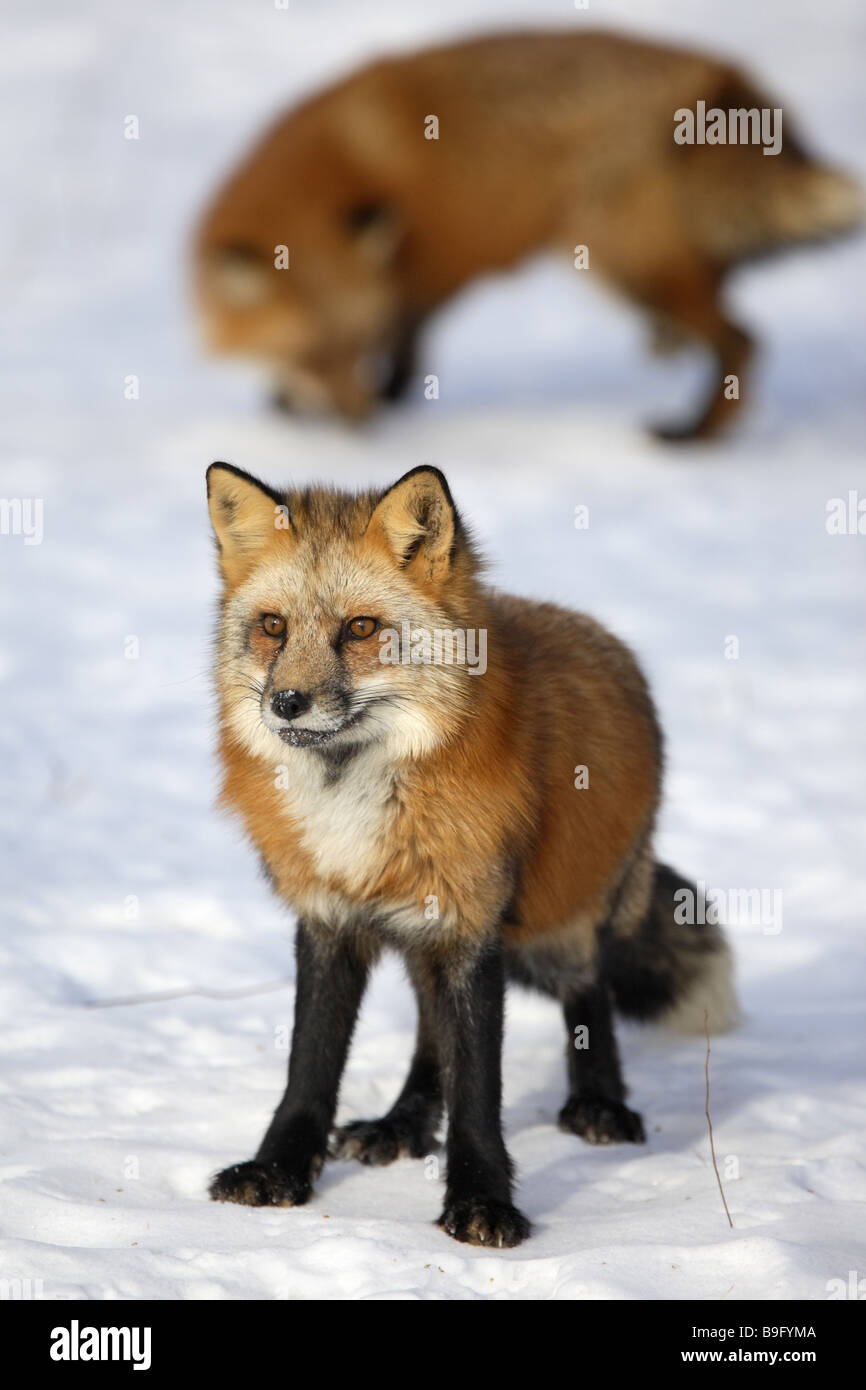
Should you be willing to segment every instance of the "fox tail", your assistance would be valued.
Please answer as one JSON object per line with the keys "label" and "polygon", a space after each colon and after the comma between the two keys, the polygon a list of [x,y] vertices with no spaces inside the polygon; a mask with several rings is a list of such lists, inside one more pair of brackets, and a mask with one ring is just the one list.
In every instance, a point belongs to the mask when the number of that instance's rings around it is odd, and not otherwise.
{"label": "fox tail", "polygon": [[684,1033],[703,1033],[707,1025],[712,1033],[727,1031],[735,1024],[739,1013],[734,982],[733,956],[722,929],[717,924],[697,924],[679,918],[696,915],[679,912],[680,904],[697,899],[696,887],[666,866],[655,864],[650,906],[638,930],[627,937],[608,934],[602,944],[601,971],[612,993],[615,1006],[622,1015],[641,1021],[652,1021]]}
{"label": "fox tail", "polygon": [[866,212],[862,188],[852,177],[813,158],[782,118],[785,113],[743,79],[732,74],[713,97],[712,106],[759,120],[769,111],[777,125],[778,151],[766,154],[762,143],[736,143],[714,148],[712,159],[688,158],[683,169],[688,190],[687,204],[697,225],[698,239],[718,262],[733,263],[802,243],[817,242],[852,231],[863,223]]}

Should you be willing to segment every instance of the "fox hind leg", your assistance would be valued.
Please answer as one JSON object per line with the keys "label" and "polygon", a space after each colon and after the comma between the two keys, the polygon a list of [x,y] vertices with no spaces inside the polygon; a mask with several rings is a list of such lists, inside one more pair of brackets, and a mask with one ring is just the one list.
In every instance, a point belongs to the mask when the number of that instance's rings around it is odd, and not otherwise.
{"label": "fox hind leg", "polygon": [[720,303],[720,291],[727,266],[700,246],[684,225],[680,210],[682,191],[670,178],[648,176],[602,206],[593,225],[597,253],[595,263],[602,276],[650,315],[652,323],[663,325],[661,347],[687,340],[708,346],[714,357],[714,381],[700,409],[691,419],[654,428],[655,437],[674,442],[711,438],[729,425],[741,402],[753,344],[743,330],[725,316]]}
{"label": "fox hind leg", "polygon": [[[561,1003],[567,1032],[566,1056],[568,1095],[558,1117],[559,1128],[595,1144],[645,1141],[642,1118],[625,1105],[626,1090],[622,1077],[609,993],[592,945],[578,937],[552,948],[511,947],[506,957],[510,980],[552,997]],[[635,912],[642,916],[646,894],[647,856],[638,854],[626,884],[621,887],[617,911],[620,916]]]}
{"label": "fox hind leg", "polygon": [[744,379],[752,355],[753,345],[747,334],[723,314],[718,300],[719,276],[709,268],[698,264],[688,269],[678,268],[668,275],[660,274],[638,288],[635,296],[672,330],[709,346],[714,358],[714,378],[707,398],[695,417],[684,422],[654,427],[653,434],[667,442],[682,442],[712,438],[728,426],[740,405]]}
{"label": "fox hind leg", "polygon": [[605,986],[600,982],[571,993],[563,1005],[568,1038],[567,1066],[569,1094],[558,1118],[560,1128],[594,1144],[626,1142],[639,1143],[646,1139],[641,1115],[627,1107],[609,997]]}

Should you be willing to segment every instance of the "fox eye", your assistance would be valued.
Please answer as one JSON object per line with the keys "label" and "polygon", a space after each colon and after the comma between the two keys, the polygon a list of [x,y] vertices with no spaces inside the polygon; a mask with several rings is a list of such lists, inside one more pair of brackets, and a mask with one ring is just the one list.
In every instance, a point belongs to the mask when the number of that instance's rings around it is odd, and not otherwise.
{"label": "fox eye", "polygon": [[346,626],[348,635],[354,639],[361,640],[368,638],[376,631],[379,625],[375,619],[365,616],[359,616],[348,621]]}
{"label": "fox eye", "polygon": [[279,637],[286,631],[286,619],[278,614],[268,613],[262,616],[261,621],[262,627],[266,634],[272,637]]}

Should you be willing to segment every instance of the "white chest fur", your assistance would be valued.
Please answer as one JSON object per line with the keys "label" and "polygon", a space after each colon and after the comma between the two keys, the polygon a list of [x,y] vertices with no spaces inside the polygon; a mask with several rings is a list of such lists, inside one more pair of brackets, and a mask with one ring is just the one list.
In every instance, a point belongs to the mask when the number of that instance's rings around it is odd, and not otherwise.
{"label": "white chest fur", "polygon": [[401,938],[443,932],[453,925],[450,915],[439,910],[434,884],[421,884],[405,900],[368,899],[366,891],[386,869],[389,859],[400,851],[398,817],[401,790],[399,772],[381,745],[370,745],[339,768],[308,750],[294,750],[283,766],[285,777],[286,814],[301,834],[301,842],[327,883],[306,892],[302,901],[292,902],[298,911],[340,928],[358,923],[358,894],[380,923]]}
{"label": "white chest fur", "polygon": [[383,867],[394,844],[389,837],[397,812],[395,771],[380,744],[363,748],[340,766],[310,750],[291,750],[283,766],[286,813],[301,831],[302,844],[324,876],[341,881],[348,892],[368,881]]}

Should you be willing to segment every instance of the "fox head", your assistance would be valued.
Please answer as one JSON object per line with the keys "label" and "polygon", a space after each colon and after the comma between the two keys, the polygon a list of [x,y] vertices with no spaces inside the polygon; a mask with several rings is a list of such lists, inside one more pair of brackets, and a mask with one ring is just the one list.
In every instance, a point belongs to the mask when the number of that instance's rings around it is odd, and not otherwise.
{"label": "fox head", "polygon": [[196,257],[196,290],[207,345],[212,352],[251,357],[266,365],[281,403],[303,413],[334,413],[354,422],[364,418],[388,390],[395,369],[394,352],[401,334],[402,310],[394,270],[404,235],[401,216],[386,200],[347,188],[339,193],[315,192],[310,180],[281,169],[276,185],[249,207],[246,196],[230,187],[200,229]]}
{"label": "fox head", "polygon": [[278,761],[286,745],[340,758],[360,745],[379,741],[397,759],[421,756],[456,735],[472,705],[475,683],[466,663],[422,659],[406,649],[422,633],[463,632],[479,623],[482,602],[477,557],[455,508],[445,477],[432,467],[415,468],[387,490],[352,494],[323,489],[278,492],[228,464],[214,463],[207,472],[208,498],[224,587],[219,636],[217,674],[224,729],[252,756]]}

